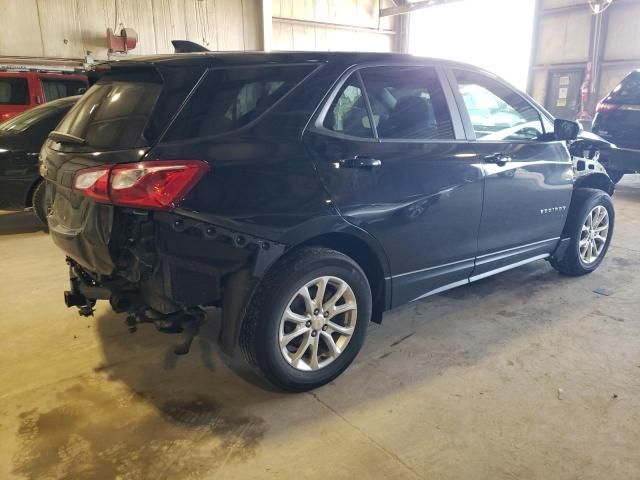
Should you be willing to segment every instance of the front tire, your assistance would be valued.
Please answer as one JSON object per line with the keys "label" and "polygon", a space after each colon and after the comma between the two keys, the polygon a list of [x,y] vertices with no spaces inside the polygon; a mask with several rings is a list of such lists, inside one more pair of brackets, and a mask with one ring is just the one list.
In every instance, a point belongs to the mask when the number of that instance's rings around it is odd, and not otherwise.
{"label": "front tire", "polygon": [[572,199],[572,207],[567,219],[563,235],[571,237],[570,244],[561,258],[551,258],[551,265],[562,274],[573,276],[578,276],[590,273],[597,269],[607,253],[613,234],[615,219],[615,211],[609,195],[604,191],[592,189],[577,189]]}
{"label": "front tire", "polygon": [[366,275],[353,259],[336,251],[319,247],[305,247],[292,252],[272,268],[262,281],[248,309],[241,332],[240,344],[249,362],[257,366],[268,380],[281,389],[296,392],[311,390],[329,382],[342,373],[354,360],[364,341],[372,310],[371,290]]}

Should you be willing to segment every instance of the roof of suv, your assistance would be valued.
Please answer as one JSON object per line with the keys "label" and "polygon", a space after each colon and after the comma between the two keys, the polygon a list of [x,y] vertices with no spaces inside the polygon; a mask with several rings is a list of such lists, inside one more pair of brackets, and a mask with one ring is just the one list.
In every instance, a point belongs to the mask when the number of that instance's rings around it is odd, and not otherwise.
{"label": "roof of suv", "polygon": [[132,64],[146,63],[172,65],[206,64],[239,65],[245,64],[298,62],[302,63],[311,62],[341,62],[364,63],[383,62],[443,64],[478,69],[478,67],[454,61],[397,53],[371,52],[330,52],[302,51],[288,52],[281,51],[277,52],[213,52],[191,53],[169,54],[135,57],[110,63],[117,65],[126,66]]}

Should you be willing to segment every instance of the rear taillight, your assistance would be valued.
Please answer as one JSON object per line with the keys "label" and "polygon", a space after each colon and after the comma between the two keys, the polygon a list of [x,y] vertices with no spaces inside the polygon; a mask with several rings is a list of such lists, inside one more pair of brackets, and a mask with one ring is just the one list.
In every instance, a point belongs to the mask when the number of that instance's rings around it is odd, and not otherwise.
{"label": "rear taillight", "polygon": [[100,167],[95,168],[90,168],[81,170],[76,173],[74,180],[74,188],[82,193],[86,196],[98,202],[105,203],[109,203],[109,178],[110,168]]}
{"label": "rear taillight", "polygon": [[108,168],[100,167],[81,170],[76,173],[74,181],[74,188],[88,197],[98,202],[144,209],[173,210],[209,169],[205,162],[193,160],[184,161],[150,161],[127,164],[118,164]]}
{"label": "rear taillight", "polygon": [[603,102],[599,102],[596,108],[596,113],[602,113],[614,111],[620,108],[620,105],[611,103]]}

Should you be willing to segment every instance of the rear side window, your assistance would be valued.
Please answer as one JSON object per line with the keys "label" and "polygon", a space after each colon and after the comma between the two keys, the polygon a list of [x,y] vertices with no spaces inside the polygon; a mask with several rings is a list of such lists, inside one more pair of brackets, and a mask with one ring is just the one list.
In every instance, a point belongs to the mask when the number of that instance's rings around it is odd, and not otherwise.
{"label": "rear side window", "polygon": [[357,74],[352,74],[343,85],[331,105],[328,112],[323,121],[323,126],[332,131],[346,135],[364,138],[373,138],[374,136],[368,113],[364,96],[361,84]]}
{"label": "rear side window", "polygon": [[165,135],[164,141],[174,141],[202,137],[221,135],[243,127],[255,120],[305,78],[316,67],[309,65],[285,65],[287,66],[245,67],[214,69],[207,72],[204,78]]}
{"label": "rear side window", "polygon": [[373,121],[380,139],[402,139],[423,140],[454,139],[453,126],[445,96],[434,68],[430,67],[396,66],[383,66],[362,69],[361,74],[373,114]]}
{"label": "rear side window", "polygon": [[65,97],[81,94],[87,89],[87,84],[79,80],[72,80],[44,78],[41,81],[45,99],[46,101],[50,101]]}
{"label": "rear side window", "polygon": [[[419,140],[454,139],[453,127],[446,99],[435,70],[431,67],[413,66],[381,66],[363,68],[351,75],[343,85],[331,104],[323,121],[323,127],[334,132],[361,138],[374,138],[374,126],[379,139],[394,140]],[[370,104],[372,117],[368,116],[367,97]]]}
{"label": "rear side window", "polygon": [[29,93],[27,80],[23,78],[12,78],[6,77],[4,78],[0,78],[0,105],[29,105]]}
{"label": "rear side window", "polygon": [[156,103],[162,86],[159,82],[121,79],[107,76],[101,79],[88,90],[64,119],[57,129],[61,132],[70,134],[85,140],[88,146],[98,149],[120,150],[139,147],[147,144],[143,135],[144,129]]}
{"label": "rear side window", "polygon": [[617,101],[624,103],[640,104],[640,72],[634,72],[629,75],[613,90],[609,96],[611,100]]}

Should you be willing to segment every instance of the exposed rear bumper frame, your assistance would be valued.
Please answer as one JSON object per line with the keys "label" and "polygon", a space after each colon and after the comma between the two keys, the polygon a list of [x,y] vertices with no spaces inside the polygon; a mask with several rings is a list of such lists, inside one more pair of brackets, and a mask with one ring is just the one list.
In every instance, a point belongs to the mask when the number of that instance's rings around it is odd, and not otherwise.
{"label": "exposed rear bumper frame", "polygon": [[[108,300],[113,310],[118,313],[128,313],[127,325],[134,330],[137,323],[152,322],[159,330],[171,333],[185,331],[184,322],[199,316],[203,306],[213,306],[222,308],[222,327],[220,333],[220,342],[225,352],[232,353],[235,348],[246,309],[260,280],[270,265],[284,253],[287,246],[173,214],[159,214],[154,217],[156,243],[158,247],[157,264],[152,268],[153,274],[137,282],[126,279],[127,275],[119,276],[117,271],[108,276],[92,274],[72,258],[66,258],[70,268],[70,289],[65,292],[65,304],[69,307],[77,307],[81,316],[92,316],[96,300]],[[201,288],[196,285],[184,285],[182,279],[192,279],[196,273],[200,281],[209,284]],[[188,332],[198,331],[191,323]],[[175,245],[180,245],[183,251],[176,250]],[[191,343],[185,340],[182,345]]]}

